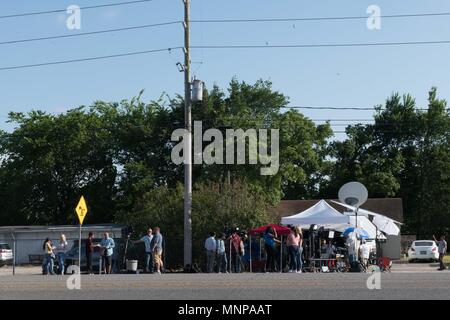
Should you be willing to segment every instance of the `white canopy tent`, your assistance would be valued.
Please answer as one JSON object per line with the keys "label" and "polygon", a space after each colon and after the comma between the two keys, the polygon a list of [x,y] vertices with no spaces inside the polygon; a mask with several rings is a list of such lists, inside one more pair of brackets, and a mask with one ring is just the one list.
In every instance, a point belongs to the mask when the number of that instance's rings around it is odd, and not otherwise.
{"label": "white canopy tent", "polygon": [[[354,227],[356,224],[356,215],[344,215],[335,209],[324,200],[321,200],[317,203],[304,211],[291,216],[283,217],[281,220],[281,224],[299,226],[304,229],[308,229],[313,224],[329,229],[333,229],[342,233],[347,227]],[[393,223],[386,224],[386,219],[391,220],[385,216],[361,209],[357,210],[362,214],[357,217],[358,227],[367,231],[371,239],[387,239],[380,231],[382,231],[388,234],[394,234],[388,232],[395,232],[398,227]],[[370,214],[375,215],[374,222],[369,220],[366,215]],[[356,208],[336,202],[341,205],[350,209],[355,210]],[[392,224],[396,227],[393,229]]]}
{"label": "white canopy tent", "polygon": [[302,228],[309,228],[311,224],[315,224],[321,227],[334,229],[338,226],[345,225],[349,226],[351,218],[342,214],[338,211],[332,207],[324,200],[321,200],[313,206],[304,211],[294,215],[282,218],[281,223],[285,225],[290,225],[299,226]]}
{"label": "white canopy tent", "polygon": [[[364,209],[358,208],[358,213],[369,215],[373,216],[372,224],[374,225],[380,230],[388,235],[399,235],[400,229],[396,224],[401,224],[400,222],[396,221],[385,216],[380,214],[369,211]],[[357,208],[350,205],[344,204],[336,201],[332,201],[335,203],[352,210],[356,211]],[[358,216],[358,225],[359,221],[361,216]]]}

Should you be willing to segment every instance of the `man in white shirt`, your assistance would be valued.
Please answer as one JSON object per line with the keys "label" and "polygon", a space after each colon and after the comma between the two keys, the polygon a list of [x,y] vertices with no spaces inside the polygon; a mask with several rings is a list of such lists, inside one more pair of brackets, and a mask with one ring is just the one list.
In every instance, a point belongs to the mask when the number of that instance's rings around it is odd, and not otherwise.
{"label": "man in white shirt", "polygon": [[207,273],[211,273],[214,271],[214,267],[215,257],[217,249],[217,243],[215,239],[215,233],[211,232],[205,242],[205,247],[207,255],[207,266],[206,264]]}
{"label": "man in white shirt", "polygon": [[354,232],[350,232],[352,233],[349,233],[347,238],[346,241],[346,246],[348,250],[349,260],[350,264],[351,263],[355,261],[358,261],[358,249],[359,251],[358,241]]}
{"label": "man in white shirt", "polygon": [[371,247],[363,240],[362,239],[362,243],[359,249],[360,251],[360,260],[365,270],[368,266],[368,262],[370,255]]}
{"label": "man in white shirt", "polygon": [[143,236],[140,240],[135,242],[143,242],[145,245],[145,263],[146,261],[145,268],[145,272],[152,273],[153,271],[153,255],[151,246],[151,242],[153,238],[152,230],[153,229],[149,228],[146,235]]}

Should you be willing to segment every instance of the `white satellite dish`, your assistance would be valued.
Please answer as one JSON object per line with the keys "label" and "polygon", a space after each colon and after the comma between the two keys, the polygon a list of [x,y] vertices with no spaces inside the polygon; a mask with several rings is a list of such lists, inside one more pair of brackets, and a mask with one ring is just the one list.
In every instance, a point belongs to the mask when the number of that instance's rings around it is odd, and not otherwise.
{"label": "white satellite dish", "polygon": [[356,207],[360,206],[367,201],[368,197],[368,192],[365,186],[358,182],[350,182],[343,185],[340,189],[338,193],[339,200],[343,203]]}

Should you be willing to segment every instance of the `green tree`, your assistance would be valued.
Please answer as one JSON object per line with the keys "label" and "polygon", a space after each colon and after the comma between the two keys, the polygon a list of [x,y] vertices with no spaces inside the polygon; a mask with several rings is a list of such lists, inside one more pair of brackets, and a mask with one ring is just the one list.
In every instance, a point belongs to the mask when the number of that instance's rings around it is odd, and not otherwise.
{"label": "green tree", "polygon": [[27,115],[20,113],[10,113],[10,121],[19,125],[12,134],[4,132],[0,135],[1,142],[2,162],[0,172],[3,202],[8,204],[4,211],[10,217],[5,220],[11,223],[38,224],[46,223],[62,224],[76,221],[74,209],[81,194],[85,195],[90,206],[90,215],[86,218],[86,222],[107,221],[112,218],[114,210],[112,201],[115,191],[116,168],[113,164],[109,133],[104,127],[101,118],[94,113],[85,113],[82,107],[58,116],[54,116],[38,111],[31,112]]}
{"label": "green tree", "polygon": [[[225,227],[239,226],[243,231],[268,222],[267,211],[268,203],[261,193],[252,191],[244,181],[235,180],[231,185],[210,182],[196,184],[193,191],[192,222],[193,256],[196,263],[203,261],[203,244],[206,237],[211,231],[218,233],[223,232]],[[116,217],[116,221],[132,226],[135,232],[135,237],[141,236],[149,226],[159,226],[165,236],[168,255],[167,260],[172,265],[182,265],[183,239],[184,222],[183,217],[183,188],[180,184],[173,188],[163,186],[155,188],[144,194],[142,198],[135,203],[132,210],[119,212]]]}
{"label": "green tree", "polygon": [[338,189],[343,183],[353,180],[361,181],[368,187],[370,197],[401,197],[403,201],[404,213],[406,224],[403,228],[402,233],[413,233],[427,238],[433,233],[448,232],[450,225],[450,181],[449,177],[450,161],[450,116],[446,101],[438,98],[434,87],[429,93],[428,108],[423,110],[417,106],[415,100],[409,95],[394,94],[387,100],[384,108],[378,107],[374,118],[375,124],[351,126],[347,128],[348,140],[333,142],[330,147],[330,154],[335,164],[329,168],[330,180],[323,185],[323,194],[335,198]]}

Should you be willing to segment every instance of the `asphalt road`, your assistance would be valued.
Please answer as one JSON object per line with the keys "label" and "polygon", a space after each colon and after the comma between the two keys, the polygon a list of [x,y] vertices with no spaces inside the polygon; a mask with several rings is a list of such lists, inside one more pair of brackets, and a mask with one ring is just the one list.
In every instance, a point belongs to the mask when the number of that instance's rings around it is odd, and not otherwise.
{"label": "asphalt road", "polygon": [[129,274],[81,276],[81,290],[68,290],[66,284],[68,276],[16,275],[17,276],[3,275],[0,279],[0,299],[48,299],[52,300],[67,299],[111,299],[115,300],[138,299],[207,299],[221,300],[236,299],[241,300],[264,299],[299,299],[303,300],[312,299],[395,299],[450,299],[450,271],[434,271],[415,273],[414,272],[382,273],[380,280],[381,289],[368,290],[367,285],[367,280],[370,274],[357,274],[353,273],[339,274],[334,273],[306,274],[187,274],[139,275]]}

